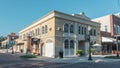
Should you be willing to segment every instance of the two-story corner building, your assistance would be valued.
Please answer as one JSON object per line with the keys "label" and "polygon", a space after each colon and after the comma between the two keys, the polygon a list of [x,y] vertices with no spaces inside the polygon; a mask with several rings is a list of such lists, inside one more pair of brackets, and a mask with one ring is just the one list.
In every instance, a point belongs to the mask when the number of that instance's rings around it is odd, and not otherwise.
{"label": "two-story corner building", "polygon": [[[51,11],[51,12],[41,18],[37,20],[33,23],[20,31],[19,32],[19,39],[27,42],[27,47],[25,49],[31,48],[30,49],[32,53],[40,53],[41,56],[52,57],[58,57],[60,51],[64,51],[63,52],[64,57],[67,57],[76,56],[76,50],[78,49],[82,49],[85,55],[86,54],[88,53],[88,42],[85,41],[86,34],[88,33],[88,26],[92,27],[91,28],[90,36],[91,42],[90,40],[91,44],[98,43],[100,43],[100,28],[100,24],[92,21],[87,17],[86,17],[84,13],[78,14],[72,14],[72,15],[64,13],[57,11]],[[34,42],[37,41],[39,42]]]}

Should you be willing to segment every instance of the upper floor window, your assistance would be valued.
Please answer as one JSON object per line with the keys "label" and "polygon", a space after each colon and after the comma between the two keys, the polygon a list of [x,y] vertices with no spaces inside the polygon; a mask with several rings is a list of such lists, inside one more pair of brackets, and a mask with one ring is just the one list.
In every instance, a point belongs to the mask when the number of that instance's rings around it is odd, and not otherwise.
{"label": "upper floor window", "polygon": [[106,33],[108,31],[107,26],[106,24],[105,29]]}
{"label": "upper floor window", "polygon": [[96,36],[96,29],[94,29],[94,36]]}
{"label": "upper floor window", "polygon": [[84,29],[84,34],[86,34],[86,26]]}
{"label": "upper floor window", "polygon": [[69,25],[66,23],[64,26],[64,32],[68,33],[69,31]]}
{"label": "upper floor window", "polygon": [[114,23],[114,32],[117,33],[117,27]]}
{"label": "upper floor window", "polygon": [[74,33],[74,26],[72,25],[70,25],[70,33]]}
{"label": "upper floor window", "polygon": [[38,35],[40,35],[40,28],[38,28]]}
{"label": "upper floor window", "polygon": [[78,34],[81,34],[81,28],[82,27],[78,26]]}
{"label": "upper floor window", "polygon": [[64,46],[65,48],[69,48],[69,41],[67,40],[64,41]]}
{"label": "upper floor window", "polygon": [[84,32],[84,28],[82,26],[82,36]]}
{"label": "upper floor window", "polygon": [[44,26],[42,26],[42,34],[44,34]]}
{"label": "upper floor window", "polygon": [[45,33],[48,33],[48,27],[49,26],[45,25]]}
{"label": "upper floor window", "polygon": [[32,36],[36,35],[34,34],[34,30],[32,30]]}
{"label": "upper floor window", "polygon": [[35,34],[37,37],[38,32],[37,28],[36,30],[35,28]]}

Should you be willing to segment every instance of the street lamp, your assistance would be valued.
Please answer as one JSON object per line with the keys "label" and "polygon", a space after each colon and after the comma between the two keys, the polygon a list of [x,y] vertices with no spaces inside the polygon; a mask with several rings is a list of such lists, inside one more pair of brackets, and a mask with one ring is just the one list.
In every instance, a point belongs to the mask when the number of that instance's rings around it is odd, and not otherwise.
{"label": "street lamp", "polygon": [[115,56],[119,57],[118,48],[118,37],[116,35],[116,43],[117,55]]}
{"label": "street lamp", "polygon": [[88,60],[92,60],[91,51],[90,39],[90,36],[91,28],[92,27],[88,26],[88,37],[89,49],[89,53]]}

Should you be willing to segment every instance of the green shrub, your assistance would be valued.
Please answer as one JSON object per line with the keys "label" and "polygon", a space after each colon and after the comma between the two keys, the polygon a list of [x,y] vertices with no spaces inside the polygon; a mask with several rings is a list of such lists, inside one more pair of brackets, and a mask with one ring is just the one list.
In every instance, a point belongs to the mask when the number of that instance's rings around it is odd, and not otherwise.
{"label": "green shrub", "polygon": [[76,54],[79,55],[83,54],[83,50],[76,50]]}
{"label": "green shrub", "polygon": [[36,56],[34,55],[23,55],[19,57],[23,58],[36,58]]}

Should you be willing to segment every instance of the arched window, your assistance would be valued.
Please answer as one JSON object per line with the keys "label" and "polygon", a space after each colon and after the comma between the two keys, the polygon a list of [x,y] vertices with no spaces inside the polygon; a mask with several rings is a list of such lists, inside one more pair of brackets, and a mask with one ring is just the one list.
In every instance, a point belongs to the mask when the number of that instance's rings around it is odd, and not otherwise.
{"label": "arched window", "polygon": [[49,26],[45,25],[45,33],[49,32],[48,31],[48,27]]}
{"label": "arched window", "polygon": [[64,47],[67,48],[69,47],[69,42],[70,41],[66,40],[64,42]]}
{"label": "arched window", "polygon": [[44,26],[42,26],[42,34],[44,34]]}
{"label": "arched window", "polygon": [[64,26],[64,32],[68,33],[69,31],[69,26],[70,25],[66,24]]}
{"label": "arched window", "polygon": [[72,24],[70,27],[70,33],[74,33],[74,26]]}
{"label": "arched window", "polygon": [[70,40],[70,48],[74,48],[74,40]]}

